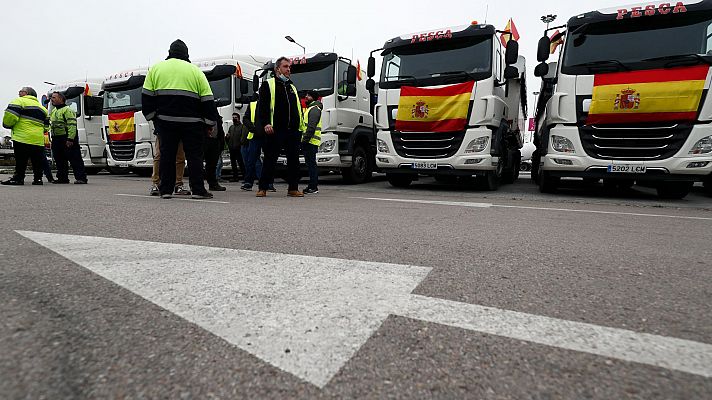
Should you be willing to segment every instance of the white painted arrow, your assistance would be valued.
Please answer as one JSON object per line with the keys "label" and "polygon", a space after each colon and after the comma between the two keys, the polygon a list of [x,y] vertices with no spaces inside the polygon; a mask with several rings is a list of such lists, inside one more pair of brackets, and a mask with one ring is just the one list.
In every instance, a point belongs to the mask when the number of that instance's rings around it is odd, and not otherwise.
{"label": "white painted arrow", "polygon": [[712,377],[712,345],[696,342],[432,298],[410,294],[429,272],[431,268],[350,260],[119,239],[20,231],[18,233],[195,324],[269,363],[322,388],[356,352],[391,314],[547,345]]}

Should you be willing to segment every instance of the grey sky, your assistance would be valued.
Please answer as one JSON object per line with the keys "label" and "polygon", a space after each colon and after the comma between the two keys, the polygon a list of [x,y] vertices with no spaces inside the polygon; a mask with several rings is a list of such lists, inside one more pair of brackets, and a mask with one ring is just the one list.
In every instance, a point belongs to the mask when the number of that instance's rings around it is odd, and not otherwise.
{"label": "grey sky", "polygon": [[437,28],[467,24],[474,20],[484,22],[486,9],[489,3],[487,22],[503,29],[509,17],[513,18],[521,35],[521,53],[528,59],[529,93],[538,88],[539,80],[533,77],[536,42],[542,34],[544,26],[539,17],[550,12],[559,16],[556,23],[563,24],[569,17],[582,12],[627,3],[619,0],[573,1],[556,0],[539,2],[521,0],[497,1],[446,0],[442,1],[386,1],[382,0],[332,1],[323,0],[254,2],[219,0],[85,1],[43,1],[2,2],[3,21],[0,25],[0,53],[3,61],[0,65],[0,106],[3,110],[6,104],[17,96],[17,90],[24,85],[33,86],[40,94],[50,89],[43,81],[60,82],[85,77],[103,77],[112,73],[165,59],[170,42],[179,37],[187,43],[192,58],[238,53],[256,54],[270,57],[299,54],[302,49],[284,39],[284,35],[291,35],[311,52],[335,50],[342,55],[360,60],[364,69],[370,51],[381,47],[386,40],[395,36]]}

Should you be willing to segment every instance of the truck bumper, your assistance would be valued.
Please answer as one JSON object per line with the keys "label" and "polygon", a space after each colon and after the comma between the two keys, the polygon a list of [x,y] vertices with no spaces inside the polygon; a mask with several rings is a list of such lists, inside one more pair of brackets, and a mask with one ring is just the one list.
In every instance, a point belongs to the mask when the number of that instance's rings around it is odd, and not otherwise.
{"label": "truck bumper", "polygon": [[[153,159],[154,155],[153,144],[150,142],[143,142],[135,144],[134,158],[131,160],[116,160],[112,158],[110,149],[109,149],[107,144],[107,163],[109,167],[130,168],[153,168]],[[139,155],[142,157],[137,157]]]}
{"label": "truck bumper", "polygon": [[[542,157],[540,167],[551,176],[558,177],[609,178],[645,180],[682,181],[696,181],[701,180],[712,172],[712,154],[688,155],[689,151],[697,141],[712,134],[712,125],[696,125],[693,129],[685,143],[676,155],[667,159],[650,161],[630,160],[604,160],[593,158],[587,155],[581,143],[578,128],[574,126],[554,126],[550,131],[550,136],[555,135],[565,137],[574,144],[575,154],[555,151],[549,139],[547,154]],[[608,172],[609,165],[643,165],[647,168],[645,173],[612,173]]]}

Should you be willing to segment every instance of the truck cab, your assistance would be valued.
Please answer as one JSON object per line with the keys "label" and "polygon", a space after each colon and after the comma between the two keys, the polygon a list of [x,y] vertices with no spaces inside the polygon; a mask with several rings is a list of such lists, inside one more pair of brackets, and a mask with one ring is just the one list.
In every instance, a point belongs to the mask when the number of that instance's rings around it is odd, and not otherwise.
{"label": "truck cab", "polygon": [[440,180],[459,176],[466,177],[476,176],[486,189],[495,190],[500,182],[511,182],[518,177],[524,122],[526,113],[525,76],[525,59],[518,55],[518,43],[510,39],[505,47],[497,36],[498,32],[492,25],[474,23],[469,25],[445,28],[399,36],[385,42],[383,47],[372,52],[368,62],[369,89],[375,93],[375,52],[380,52],[382,63],[374,111],[377,145],[376,164],[386,175],[391,184],[398,187],[407,186],[421,175],[428,175]]}
{"label": "truck cab", "polygon": [[[49,98],[53,92],[61,92],[66,98],[66,103],[75,113],[77,117],[77,134],[82,158],[87,174],[95,174],[107,166],[107,156],[105,148],[106,144],[102,134],[102,120],[103,100],[100,94],[102,84],[100,79],[89,79],[68,82],[53,86],[48,93]],[[47,109],[51,114],[53,107],[50,101]]]}
{"label": "truck cab", "polygon": [[[712,172],[712,101],[709,97],[712,59],[712,0],[677,2],[655,2],[597,10],[570,17],[566,25],[549,29],[540,40],[537,52],[538,64],[534,74],[542,78],[542,86],[535,117],[537,122],[532,176],[538,183],[542,192],[555,191],[562,177],[574,177],[592,181],[602,180],[608,186],[629,187],[635,183],[655,187],[659,196],[665,198],[681,198],[688,194],[694,181],[702,180]],[[546,63],[552,50],[551,42],[560,40],[564,43],[556,61]],[[550,30],[560,30],[559,34],[550,36]]]}

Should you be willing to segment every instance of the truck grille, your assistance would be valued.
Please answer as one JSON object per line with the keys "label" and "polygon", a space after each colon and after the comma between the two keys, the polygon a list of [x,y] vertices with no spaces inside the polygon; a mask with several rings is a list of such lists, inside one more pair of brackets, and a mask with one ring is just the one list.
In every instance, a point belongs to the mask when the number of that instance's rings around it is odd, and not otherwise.
{"label": "truck grille", "polygon": [[131,141],[109,141],[108,143],[112,158],[118,161],[129,161],[133,160],[135,151],[135,142]]}
{"label": "truck grille", "polygon": [[391,131],[391,137],[396,151],[399,156],[409,158],[447,158],[452,156],[458,151],[464,139],[465,132],[429,132],[425,133],[413,132],[405,132]]}
{"label": "truck grille", "polygon": [[581,142],[586,153],[593,158],[608,160],[624,159],[629,160],[658,160],[670,158],[676,154],[684,144],[692,130],[692,126],[688,124],[672,124],[665,126],[630,127],[598,126],[579,126],[579,131]]}

